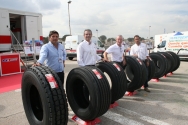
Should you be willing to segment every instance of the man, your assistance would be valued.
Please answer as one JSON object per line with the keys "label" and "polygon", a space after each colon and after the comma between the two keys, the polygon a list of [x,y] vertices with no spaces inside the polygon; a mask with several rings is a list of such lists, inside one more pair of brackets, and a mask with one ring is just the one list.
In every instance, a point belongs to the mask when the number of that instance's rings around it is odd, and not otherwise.
{"label": "man", "polygon": [[[131,47],[130,54],[131,55],[137,57],[135,58],[140,58],[145,64],[147,68],[149,65],[149,57],[146,44],[142,43],[141,44],[140,37],[137,35],[135,35],[134,38],[135,44]],[[146,79],[146,81],[144,85],[144,89],[146,92],[150,92],[150,90],[148,88],[148,79]],[[148,74],[148,69],[147,71],[147,76]]]}
{"label": "man", "polygon": [[39,66],[43,64],[44,62],[45,60],[46,62],[46,66],[50,67],[50,68],[56,72],[60,79],[63,85],[64,81],[64,71],[66,56],[66,52],[62,44],[58,43],[59,35],[59,33],[58,32],[53,30],[54,31],[50,31],[49,36],[49,43],[46,44],[42,46],[41,51],[40,49],[40,54],[39,59],[34,66]]}
{"label": "man", "polygon": [[92,31],[90,29],[86,29],[84,32],[84,38],[85,40],[78,45],[77,52],[77,61],[79,66],[93,66],[95,65],[97,61],[101,60],[101,57],[97,55],[97,48],[95,44],[91,42],[93,41],[91,41],[92,35]]}
{"label": "man", "polygon": [[117,63],[125,69],[126,64],[126,60],[125,57],[124,52],[127,48],[127,46],[124,46],[122,42],[123,40],[123,39],[122,35],[118,35],[116,39],[116,44],[111,45],[103,54],[104,58],[105,59],[103,60],[108,62],[109,60],[107,56],[107,54],[113,54],[111,55],[112,59],[111,59],[112,61]]}

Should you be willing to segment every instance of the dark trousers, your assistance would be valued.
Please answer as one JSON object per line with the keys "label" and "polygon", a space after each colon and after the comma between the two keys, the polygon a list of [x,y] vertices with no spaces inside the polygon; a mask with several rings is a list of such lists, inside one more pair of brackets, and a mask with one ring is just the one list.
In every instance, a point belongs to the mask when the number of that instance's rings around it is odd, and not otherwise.
{"label": "dark trousers", "polygon": [[145,61],[147,60],[143,61],[146,67],[146,80],[144,84],[144,88],[147,88],[148,86],[148,70],[147,61]]}
{"label": "dark trousers", "polygon": [[64,71],[60,72],[57,73],[57,74],[59,77],[63,85],[64,83]]}

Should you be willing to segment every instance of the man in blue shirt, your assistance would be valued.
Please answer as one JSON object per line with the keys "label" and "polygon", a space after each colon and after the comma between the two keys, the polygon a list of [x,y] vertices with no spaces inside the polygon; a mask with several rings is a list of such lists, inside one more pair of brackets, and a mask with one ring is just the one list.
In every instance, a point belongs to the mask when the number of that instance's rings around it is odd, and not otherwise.
{"label": "man in blue shirt", "polygon": [[39,59],[34,66],[39,66],[45,63],[43,62],[46,61],[46,66],[50,67],[50,68],[56,72],[62,82],[63,85],[64,81],[64,71],[66,56],[66,52],[62,44],[58,43],[59,35],[60,34],[56,31],[50,31],[49,36],[49,43],[46,44],[42,46],[41,51],[40,49],[40,54]]}

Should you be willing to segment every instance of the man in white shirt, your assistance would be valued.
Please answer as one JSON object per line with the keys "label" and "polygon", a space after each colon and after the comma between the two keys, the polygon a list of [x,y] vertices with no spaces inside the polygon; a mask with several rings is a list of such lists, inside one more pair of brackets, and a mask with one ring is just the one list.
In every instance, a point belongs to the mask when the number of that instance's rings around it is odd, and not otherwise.
{"label": "man in white shirt", "polygon": [[[140,58],[143,62],[144,60],[144,62],[147,68],[149,65],[149,56],[147,48],[147,45],[143,43],[141,43],[140,38],[138,35],[135,35],[134,38],[135,44],[131,47],[130,54],[131,55],[137,57],[135,58]],[[144,89],[146,92],[150,92],[150,90],[148,88],[148,79],[146,79],[146,81],[144,85]],[[148,71],[147,74],[148,76]]]}
{"label": "man in white shirt", "polygon": [[92,31],[90,29],[86,29],[84,32],[84,38],[85,40],[78,45],[77,52],[77,61],[79,66],[92,66],[90,65],[94,66],[95,65],[97,61],[101,60],[101,57],[97,55],[97,48],[95,44],[91,42],[93,41],[91,41],[92,35]]}
{"label": "man in white shirt", "polygon": [[118,35],[116,39],[116,43],[112,45],[103,53],[104,59],[104,61],[109,61],[108,56],[107,58],[107,54],[111,54],[111,61],[115,62],[122,66],[122,68],[124,68],[125,70],[126,63],[124,52],[127,48],[127,46],[124,46],[122,42],[123,40],[123,39],[122,35]]}

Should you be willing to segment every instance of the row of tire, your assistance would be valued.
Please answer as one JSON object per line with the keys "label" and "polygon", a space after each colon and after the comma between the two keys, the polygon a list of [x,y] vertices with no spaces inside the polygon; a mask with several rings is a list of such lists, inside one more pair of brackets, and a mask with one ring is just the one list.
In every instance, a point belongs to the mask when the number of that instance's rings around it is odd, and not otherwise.
{"label": "row of tire", "polygon": [[172,52],[159,52],[157,53],[150,53],[149,56],[149,65],[146,69],[146,66],[143,61],[138,58],[137,58],[130,56],[126,56],[127,64],[125,71],[126,76],[127,76],[128,81],[127,85],[128,83],[127,91],[133,91],[142,87],[146,80],[150,81],[152,79],[158,79],[168,74],[169,73],[171,73],[178,69],[180,65],[180,60],[178,55]]}
{"label": "row of tire", "polygon": [[[124,95],[126,91],[133,91],[141,87],[144,83],[147,78],[146,72],[147,73],[146,68],[143,61],[137,58],[129,56],[126,56],[127,64],[125,72],[123,68],[116,63],[112,62],[100,62],[95,65],[97,66],[88,66],[75,68],[70,71],[67,77],[66,86],[66,92],[69,104],[75,114],[80,118],[84,120],[92,120],[102,115],[107,112],[111,104],[120,99]],[[25,111],[28,120],[30,124],[41,125],[66,125],[68,121],[68,108],[67,101],[64,89],[56,73],[47,67],[43,66],[33,67],[24,72],[22,80],[22,98]],[[150,66],[148,69],[149,74],[148,77],[148,81],[152,78],[159,78],[168,73],[175,70],[180,66],[175,66],[175,63],[173,63],[173,67],[169,68],[168,65],[170,61],[164,54],[160,53],[150,53]],[[50,81],[47,77],[51,75],[52,77]],[[161,70],[165,68],[165,71],[161,71]],[[165,63],[163,62],[165,59]]]}

